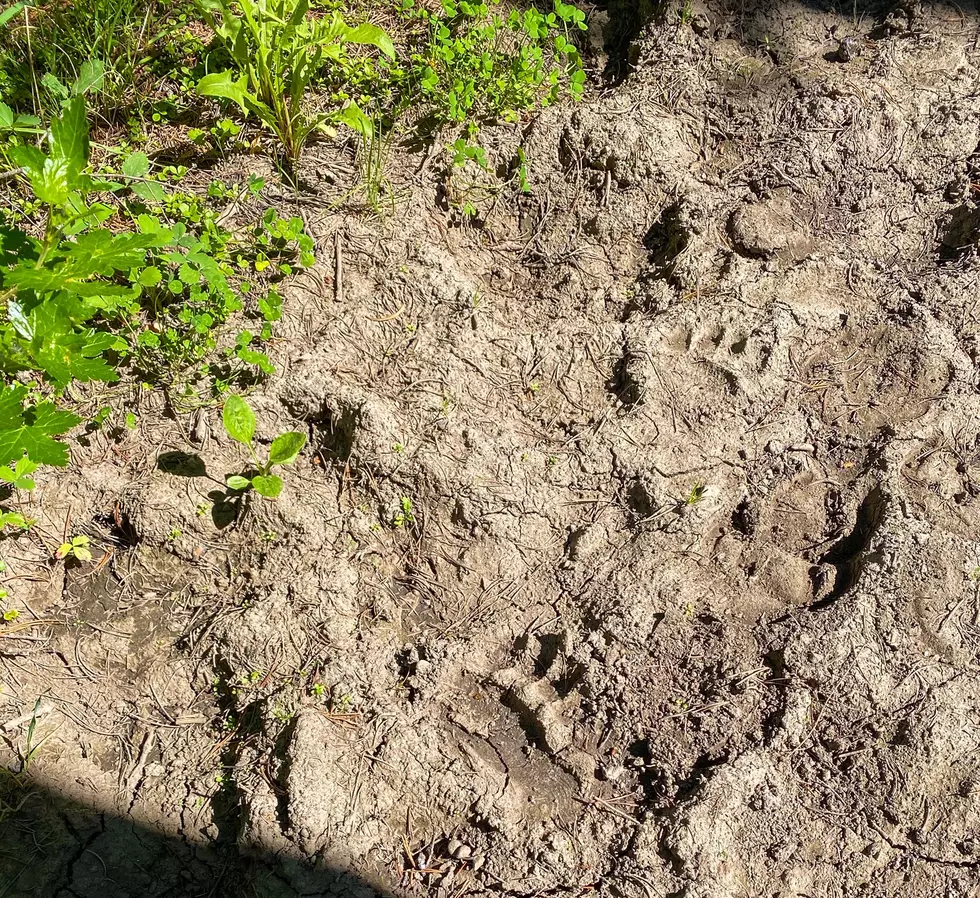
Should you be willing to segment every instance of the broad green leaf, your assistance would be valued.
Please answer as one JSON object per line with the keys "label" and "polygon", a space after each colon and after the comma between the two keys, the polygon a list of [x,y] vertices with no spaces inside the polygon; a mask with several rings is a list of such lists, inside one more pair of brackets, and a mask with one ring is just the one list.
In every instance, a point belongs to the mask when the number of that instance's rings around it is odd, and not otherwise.
{"label": "broad green leaf", "polygon": [[309,9],[309,5],[308,0],[298,0],[286,25],[287,30],[293,30],[304,20]]}
{"label": "broad green leaf", "polygon": [[266,353],[246,348],[240,348],[236,354],[239,359],[247,364],[256,365],[265,375],[270,375],[275,372],[275,368],[270,362]]}
{"label": "broad green leaf", "polygon": [[122,174],[131,178],[143,178],[149,173],[150,167],[150,161],[146,154],[141,152],[134,152],[127,157],[124,161],[121,168]]}
{"label": "broad green leaf", "polygon": [[166,196],[165,188],[159,182],[153,181],[143,181],[132,184],[132,189],[135,194],[141,198],[149,202],[162,202]]}
{"label": "broad green leaf", "polygon": [[280,435],[274,439],[270,447],[269,458],[270,463],[274,465],[284,465],[292,463],[306,444],[307,438],[305,434],[298,432],[288,432]]}
{"label": "broad green leaf", "polygon": [[18,13],[24,9],[34,4],[28,0],[22,0],[18,2],[0,12],[0,27],[4,26]]}
{"label": "broad green leaf", "polygon": [[68,449],[64,444],[54,439],[80,423],[81,419],[67,412],[60,411],[51,403],[43,403],[31,409],[24,410],[23,403],[28,391],[24,386],[4,387],[0,384],[0,464],[6,464],[20,459],[26,454],[34,463],[64,466],[68,463]]}
{"label": "broad green leaf", "polygon": [[246,489],[251,485],[251,481],[246,477],[239,475],[232,475],[226,478],[226,484],[230,489],[237,490],[242,490]]}
{"label": "broad green leaf", "polygon": [[0,465],[0,480],[12,485],[15,489],[32,490],[36,484],[30,476],[38,468],[38,464],[25,456],[15,462],[13,466]]}
{"label": "broad green leaf", "polygon": [[384,30],[370,23],[364,23],[349,30],[345,36],[347,42],[374,46],[380,50],[392,60],[395,56],[395,49],[392,40]]}
{"label": "broad green leaf", "polygon": [[77,330],[71,316],[73,311],[51,298],[31,310],[28,318],[32,339],[23,347],[37,369],[44,371],[56,386],[64,387],[73,379],[81,381],[98,380],[108,382],[118,380],[118,374],[99,356],[107,350],[124,350],[128,344],[122,338],[112,334],[88,329]]}
{"label": "broad green leaf", "polygon": [[77,96],[83,95],[91,90],[101,88],[104,76],[105,66],[101,60],[87,60],[82,66],[75,82],[72,87],[72,93]]}
{"label": "broad green leaf", "polygon": [[345,107],[334,114],[331,118],[338,123],[345,124],[366,138],[370,139],[373,134],[373,122],[359,107],[356,103],[352,102]]}
{"label": "broad green leaf", "polygon": [[283,481],[277,475],[259,475],[252,478],[252,485],[256,492],[266,498],[275,498],[279,496],[283,487]]}
{"label": "broad green leaf", "polygon": [[79,237],[66,251],[68,256],[80,270],[83,266],[92,272],[108,276],[117,271],[125,271],[141,263],[147,250],[161,247],[167,245],[173,233],[165,230],[152,234],[143,234],[131,233],[115,234],[106,230],[93,230]]}
{"label": "broad green leaf", "polygon": [[70,187],[74,187],[78,182],[79,176],[87,164],[89,147],[89,132],[84,99],[79,95],[71,98],[65,106],[61,116],[52,122],[50,140],[50,160],[64,171],[65,178]]}
{"label": "broad green leaf", "polygon": [[27,315],[20,303],[13,299],[9,299],[8,304],[7,317],[15,332],[21,339],[30,340],[32,336],[30,325]]}
{"label": "broad green leaf", "polygon": [[[29,530],[34,522],[34,519],[28,519],[20,513],[14,512],[0,512],[0,531],[6,526],[16,527],[23,530]],[[9,611],[4,614],[9,614]]]}
{"label": "broad green leaf", "polygon": [[0,102],[0,128],[4,129],[8,129],[12,128],[14,121],[14,113],[12,109],[4,103]]}
{"label": "broad green leaf", "polygon": [[230,395],[225,403],[223,410],[223,421],[227,434],[234,440],[250,446],[254,437],[256,423],[254,414],[245,400],[236,395]]}
{"label": "broad green leaf", "polygon": [[53,93],[58,98],[64,100],[69,96],[69,90],[52,72],[46,72],[41,79],[41,83]]}
{"label": "broad green leaf", "polygon": [[53,292],[61,289],[78,294],[124,295],[126,288],[120,294],[118,286],[109,285],[93,287],[83,283],[95,275],[108,276],[140,266],[144,262],[147,250],[167,245],[171,235],[164,231],[148,234],[116,234],[100,228],[78,236],[75,242],[63,246],[60,259],[50,268],[39,268],[23,265],[12,269],[5,274],[5,282],[39,292]]}
{"label": "broad green leaf", "polygon": [[39,176],[43,170],[46,157],[36,146],[11,146],[8,150],[8,154],[14,163],[27,171],[29,175],[35,176]]}
{"label": "broad green leaf", "polygon": [[138,281],[141,286],[148,287],[152,287],[158,285],[162,279],[162,274],[160,269],[154,266],[150,266],[143,270],[139,275]]}
{"label": "broad green leaf", "polygon": [[244,75],[235,80],[229,70],[223,72],[206,75],[198,82],[197,89],[201,95],[229,99],[238,104],[244,113],[248,111],[247,100],[258,102],[256,98],[247,90],[248,81]]}

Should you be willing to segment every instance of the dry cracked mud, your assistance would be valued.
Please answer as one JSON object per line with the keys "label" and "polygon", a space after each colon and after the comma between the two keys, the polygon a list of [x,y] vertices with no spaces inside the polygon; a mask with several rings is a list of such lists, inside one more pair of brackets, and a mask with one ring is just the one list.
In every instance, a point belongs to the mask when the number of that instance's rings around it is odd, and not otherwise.
{"label": "dry cracked mud", "polygon": [[[503,168],[522,144],[531,163],[531,193],[503,192],[477,227],[444,208],[446,177],[437,158],[400,153],[393,163],[397,209],[378,217],[285,191],[279,205],[302,215],[318,243],[319,265],[288,291],[271,380],[252,395],[263,441],[290,425],[311,438],[279,501],[229,506],[215,490],[241,460],[213,408],[174,417],[158,394],[142,396],[141,428],[112,443],[98,432],[73,442],[74,474],[48,477],[31,498],[35,535],[3,548],[10,573],[25,585],[25,628],[0,639],[4,759],[15,766],[35,718],[30,782],[0,840],[0,895],[63,898],[134,896],[620,896],[624,898],[972,898],[980,893],[980,317],[980,16],[974,4],[694,2],[689,24],[665,23],[627,2],[592,11],[592,68],[605,70],[605,88],[490,138],[490,159]],[[91,535],[97,559],[66,569],[47,561],[65,528]],[[316,147],[303,175],[329,194],[323,173],[349,163],[342,148]]]}

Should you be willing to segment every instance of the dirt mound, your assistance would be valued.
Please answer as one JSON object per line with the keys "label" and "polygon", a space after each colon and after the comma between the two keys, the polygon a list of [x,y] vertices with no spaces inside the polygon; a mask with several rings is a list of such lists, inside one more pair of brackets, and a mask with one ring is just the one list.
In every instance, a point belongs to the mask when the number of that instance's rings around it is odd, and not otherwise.
{"label": "dirt mound", "polygon": [[[622,15],[610,8],[604,52],[629,70],[617,85],[574,106],[548,109],[519,136],[531,166],[531,194],[500,199],[482,228],[460,227],[437,204],[441,174],[408,155],[398,216],[379,220],[305,204],[297,208],[318,240],[319,269],[287,298],[275,378],[253,398],[263,440],[290,426],[307,430],[311,444],[277,500],[227,510],[208,497],[239,457],[211,411],[195,427],[196,451],[188,452],[188,422],[161,417],[118,447],[78,447],[81,482],[38,490],[42,528],[83,521],[107,560],[34,580],[29,605],[39,619],[60,621],[49,641],[22,632],[0,643],[9,712],[23,713],[43,693],[34,779],[103,816],[32,798],[37,820],[6,838],[13,895],[221,894],[580,895],[705,898],[976,895],[980,886],[980,514],[980,406],[976,373],[980,19],[951,5],[905,4],[880,17],[821,11],[822,3],[693,4],[689,23],[635,22],[622,45]],[[162,892],[115,872],[132,851]],[[502,129],[489,153],[503,166],[519,137]],[[22,570],[44,568],[40,543],[16,560]],[[176,847],[156,847],[134,824],[171,836]],[[22,746],[23,725],[5,734]]]}

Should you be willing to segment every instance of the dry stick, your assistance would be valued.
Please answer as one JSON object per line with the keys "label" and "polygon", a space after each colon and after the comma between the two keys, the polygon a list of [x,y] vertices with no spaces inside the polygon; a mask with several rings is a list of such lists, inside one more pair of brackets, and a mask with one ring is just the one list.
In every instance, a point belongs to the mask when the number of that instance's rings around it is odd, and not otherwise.
{"label": "dry stick", "polygon": [[334,242],[335,244],[335,278],[334,285],[335,299],[338,303],[342,303],[343,299],[343,264],[342,241],[339,229],[335,234]]}
{"label": "dry stick", "polygon": [[11,720],[0,726],[0,730],[7,732],[11,732],[24,724],[53,712],[56,709],[54,704],[50,702],[44,702],[34,709]]}
{"label": "dry stick", "polygon": [[15,633],[35,626],[61,623],[56,619],[40,619],[33,621],[29,621],[7,626],[6,628],[0,631],[0,638],[12,636]]}

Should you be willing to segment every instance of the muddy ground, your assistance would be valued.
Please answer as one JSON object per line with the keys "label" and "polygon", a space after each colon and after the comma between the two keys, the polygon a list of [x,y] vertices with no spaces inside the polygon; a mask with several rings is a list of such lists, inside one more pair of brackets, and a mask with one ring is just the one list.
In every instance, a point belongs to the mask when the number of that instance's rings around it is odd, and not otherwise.
{"label": "muddy ground", "polygon": [[[626,898],[966,898],[980,894],[980,405],[977,387],[980,205],[980,15],[974,5],[767,3],[695,3],[689,25],[646,21],[626,4],[592,12],[594,89],[583,102],[486,135],[492,160],[504,168],[522,143],[530,161],[531,195],[505,190],[469,225],[446,203],[466,182],[447,178],[440,157],[398,150],[390,163],[395,212],[330,207],[352,171],[347,147],[311,150],[301,199],[284,189],[280,207],[301,213],[318,241],[318,268],[293,282],[274,355],[278,373],[252,396],[263,440],[292,425],[312,439],[279,500],[228,507],[216,482],[242,465],[214,410],[168,417],[163,395],[140,393],[140,429],[110,439],[99,432],[73,440],[74,471],[45,477],[28,506],[41,521],[30,536],[1,545],[24,626],[0,638],[5,759],[16,767],[33,717],[31,784],[0,837],[0,894],[18,896],[622,896]],[[69,568],[49,560],[65,531],[90,534],[96,560]]]}

